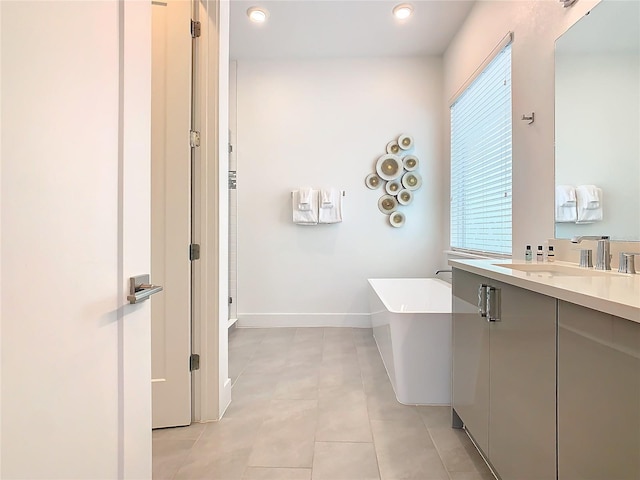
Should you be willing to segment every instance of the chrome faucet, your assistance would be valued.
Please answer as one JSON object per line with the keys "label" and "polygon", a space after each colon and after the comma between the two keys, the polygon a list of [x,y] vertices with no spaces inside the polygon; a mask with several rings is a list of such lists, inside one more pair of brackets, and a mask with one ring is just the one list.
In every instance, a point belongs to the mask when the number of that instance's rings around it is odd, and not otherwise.
{"label": "chrome faucet", "polygon": [[597,240],[596,264],[595,269],[598,270],[611,270],[610,261],[611,263],[610,246],[610,236],[588,236],[576,236],[571,239],[571,242],[577,244],[584,240]]}
{"label": "chrome faucet", "polygon": [[636,274],[634,259],[634,255],[640,255],[640,253],[633,253],[621,252],[619,255],[619,265],[618,272],[623,273],[632,274]]}

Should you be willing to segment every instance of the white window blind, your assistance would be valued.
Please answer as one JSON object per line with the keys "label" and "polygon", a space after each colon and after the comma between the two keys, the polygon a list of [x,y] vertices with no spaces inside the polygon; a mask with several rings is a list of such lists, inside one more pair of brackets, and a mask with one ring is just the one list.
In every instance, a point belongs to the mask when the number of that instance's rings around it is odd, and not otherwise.
{"label": "white window blind", "polygon": [[452,248],[480,252],[510,255],[512,247],[512,127],[511,100],[511,44],[503,48],[456,100],[451,107],[451,196],[450,239]]}

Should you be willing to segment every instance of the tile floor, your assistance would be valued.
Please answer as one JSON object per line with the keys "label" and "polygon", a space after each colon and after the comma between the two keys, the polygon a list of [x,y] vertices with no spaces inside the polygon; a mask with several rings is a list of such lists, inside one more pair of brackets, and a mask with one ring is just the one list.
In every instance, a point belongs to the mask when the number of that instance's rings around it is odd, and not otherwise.
{"label": "tile floor", "polygon": [[494,480],[492,475],[464,432],[450,428],[450,412],[448,407],[405,406],[397,402],[370,329],[332,328],[281,328],[277,329],[235,329],[229,335],[229,372],[233,382],[231,405],[220,422],[153,431],[153,479],[282,480]]}

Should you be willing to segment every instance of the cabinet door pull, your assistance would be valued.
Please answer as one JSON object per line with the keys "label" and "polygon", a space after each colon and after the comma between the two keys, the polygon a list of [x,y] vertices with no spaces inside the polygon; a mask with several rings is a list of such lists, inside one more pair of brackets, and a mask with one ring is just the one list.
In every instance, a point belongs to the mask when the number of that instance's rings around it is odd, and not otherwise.
{"label": "cabinet door pull", "polygon": [[489,286],[485,284],[481,284],[478,289],[478,312],[480,316],[484,318],[487,317],[487,289]]}
{"label": "cabinet door pull", "polygon": [[501,321],[501,289],[494,287],[489,287],[486,303],[487,320],[490,322],[497,322]]}

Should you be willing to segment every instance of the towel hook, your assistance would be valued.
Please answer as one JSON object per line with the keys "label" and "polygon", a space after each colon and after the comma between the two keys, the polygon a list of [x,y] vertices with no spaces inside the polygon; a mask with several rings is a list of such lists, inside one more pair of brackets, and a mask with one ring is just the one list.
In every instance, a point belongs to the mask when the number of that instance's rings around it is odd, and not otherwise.
{"label": "towel hook", "polygon": [[530,116],[528,116],[524,114],[522,116],[522,120],[528,121],[528,124],[530,124],[534,123],[535,112],[531,112]]}

